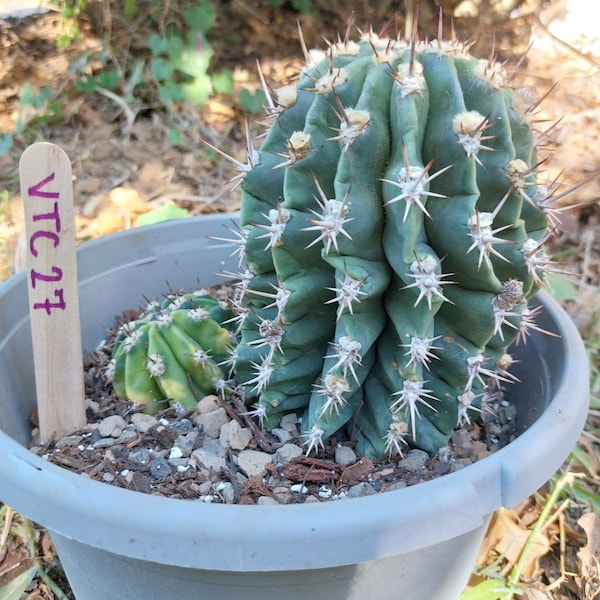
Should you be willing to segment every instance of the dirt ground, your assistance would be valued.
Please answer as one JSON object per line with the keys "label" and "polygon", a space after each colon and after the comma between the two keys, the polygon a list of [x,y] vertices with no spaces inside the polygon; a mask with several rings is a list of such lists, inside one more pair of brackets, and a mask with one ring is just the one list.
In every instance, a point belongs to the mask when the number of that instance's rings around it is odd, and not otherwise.
{"label": "dirt ground", "polygon": [[[97,51],[101,42],[99,31],[107,27],[106,15],[96,13],[83,23],[84,39],[63,50],[54,45],[61,32],[60,14],[54,12],[13,22],[0,20],[0,131],[14,131],[17,119],[30,125],[22,135],[17,135],[12,150],[0,159],[0,189],[5,188],[9,197],[1,232],[8,238],[9,263],[4,265],[3,277],[23,267],[22,244],[19,237],[22,210],[18,190],[18,159],[26,144],[43,139],[58,143],[72,157],[79,240],[85,240],[135,225],[137,215],[172,201],[194,214],[233,211],[239,206],[239,193],[230,193],[224,183],[233,172],[230,163],[217,159],[199,141],[200,137],[244,160],[244,116],[236,97],[215,97],[202,107],[184,107],[175,115],[142,98],[130,105],[118,104],[98,94],[73,94],[73,62]],[[535,43],[515,75],[515,84],[532,86],[546,94],[555,82],[559,82],[542,104],[538,118],[550,123],[562,118],[559,128],[552,129],[549,142],[556,152],[547,164],[549,180],[561,173],[567,187],[597,171],[600,160],[598,140],[599,65],[598,45],[566,29],[566,38],[559,41],[545,24],[559,23],[561,1],[547,14],[531,15],[497,26],[495,49],[512,66],[527,48],[532,27]],[[259,58],[267,81],[274,87],[294,77],[302,57],[294,15],[260,9],[244,10],[241,3],[219,3],[221,12],[215,26],[213,63],[233,69],[237,89],[257,89],[259,85],[255,60]],[[588,227],[590,213],[596,214],[600,185],[596,180],[564,200],[586,205],[570,215],[567,228],[580,238],[580,227]],[[49,84],[58,105],[56,117],[40,118],[44,111],[19,102],[18,92],[26,82],[35,89]],[[136,37],[143,36],[139,23],[117,22],[114,15],[110,23],[115,46],[129,39],[128,52],[136,51]],[[478,40],[475,49],[485,56],[492,34],[491,29],[464,19],[457,32]],[[320,44],[316,32],[320,30],[311,16],[300,17],[308,47]],[[342,29],[344,10],[339,8],[322,19]],[[169,132],[176,125],[184,135],[178,147],[170,144]],[[219,27],[241,40],[232,48],[220,34]],[[423,26],[433,31],[432,16],[425,14]]]}
{"label": "dirt ground", "polygon": [[[0,281],[23,268],[22,201],[18,189],[18,160],[23,149],[34,141],[48,140],[63,146],[73,163],[78,239],[82,241],[134,226],[140,215],[170,202],[195,214],[235,211],[239,207],[239,191],[230,192],[225,183],[233,174],[233,167],[200,144],[200,137],[244,161],[244,115],[237,96],[241,88],[258,89],[257,57],[267,80],[275,88],[295,75],[303,57],[298,40],[297,15],[288,8],[277,11],[265,7],[267,2],[219,2],[219,14],[211,39],[215,51],[214,61],[233,70],[236,89],[232,98],[215,96],[204,107],[183,106],[174,114],[149,96],[126,106],[99,94],[73,93],[73,63],[97,51],[102,42],[102,31],[110,31],[117,60],[125,60],[126,53],[139,52],[142,36],[149,35],[140,21],[131,22],[102,10],[103,2],[90,2],[92,15],[81,21],[84,38],[68,48],[58,49],[55,40],[61,35],[61,15],[53,12],[19,21],[0,20],[0,132],[14,132],[18,119],[29,124],[24,133],[16,135],[13,147],[0,158]],[[572,287],[563,290],[565,305],[585,337],[599,336],[598,305],[600,304],[600,33],[594,32],[600,17],[600,6],[586,0],[555,0],[553,3],[526,2],[525,15],[507,22],[490,23],[480,18],[456,19],[456,28],[460,36],[476,40],[475,51],[486,57],[495,30],[495,51],[515,71],[513,85],[534,87],[545,96],[536,117],[548,131],[547,145],[553,152],[544,164],[549,182],[559,177],[565,190],[588,178],[591,180],[585,185],[563,198],[564,205],[577,205],[564,216],[560,234],[553,246],[574,276],[569,279]],[[352,5],[365,4],[358,16],[384,23],[395,3],[380,2],[387,9],[365,9],[367,3],[331,2],[319,18],[300,16],[308,47],[318,45],[322,22],[333,31],[343,31]],[[34,109],[19,102],[19,90],[27,83],[34,87],[50,85],[58,114],[51,118],[39,118],[44,109]],[[546,582],[561,574],[558,535],[548,537],[553,549],[541,566]],[[573,598],[582,593],[574,578],[559,589],[528,596],[529,598]],[[533,510],[534,500],[504,518],[504,526],[512,519],[524,521]],[[566,548],[572,568],[576,563],[577,544],[582,543],[581,528],[570,539],[573,548]],[[44,532],[38,533],[38,542],[51,563],[54,559],[51,543]],[[421,16],[421,29],[432,31],[438,15],[424,10]],[[41,584],[27,596],[31,600],[55,597]],[[13,549],[14,560],[28,561],[26,548],[17,545]],[[177,146],[169,141],[174,126],[183,134]],[[590,448],[599,470],[598,445]],[[532,46],[516,70],[515,66],[532,41]],[[6,564],[0,554],[0,577]]]}

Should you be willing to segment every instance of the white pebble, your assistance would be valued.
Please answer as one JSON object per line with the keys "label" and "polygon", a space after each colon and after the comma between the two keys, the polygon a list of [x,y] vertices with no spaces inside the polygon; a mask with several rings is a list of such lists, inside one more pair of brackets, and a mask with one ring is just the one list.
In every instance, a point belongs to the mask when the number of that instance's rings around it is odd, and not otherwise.
{"label": "white pebble", "polygon": [[332,489],[328,488],[328,487],[324,485],[320,487],[318,492],[318,496],[322,498],[329,498],[331,497],[333,493]]}
{"label": "white pebble", "polygon": [[171,448],[169,455],[169,459],[178,459],[183,457],[183,453],[181,449],[179,447],[175,446]]}
{"label": "white pebble", "polygon": [[129,469],[123,469],[120,473],[121,476],[125,477],[130,473]]}
{"label": "white pebble", "polygon": [[304,494],[308,493],[308,488],[305,486],[301,484],[295,484],[290,486],[290,491],[299,493]]}

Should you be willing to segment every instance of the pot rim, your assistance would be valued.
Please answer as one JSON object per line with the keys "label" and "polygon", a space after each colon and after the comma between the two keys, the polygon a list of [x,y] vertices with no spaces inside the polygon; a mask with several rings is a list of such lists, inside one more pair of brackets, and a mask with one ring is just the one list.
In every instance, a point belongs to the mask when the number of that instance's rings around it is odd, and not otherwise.
{"label": "pot rim", "polygon": [[[589,399],[589,375],[585,350],[575,326],[558,304],[544,292],[537,296],[560,339],[552,337],[552,343],[559,344],[565,363],[554,397],[539,418],[510,444],[494,454],[456,472],[411,487],[360,498],[309,504],[253,506],[214,504],[152,496],[90,480],[45,461],[0,430],[0,493],[4,502],[51,530],[89,545],[134,558],[175,565],[222,571],[256,571],[293,570],[351,564],[400,554],[446,540],[486,525],[489,515],[500,506],[515,506],[550,478],[573,447],[586,419]],[[232,214],[206,216],[160,224],[135,231],[135,235],[158,235],[172,228],[195,231],[203,223],[213,229],[217,222],[231,221]],[[80,254],[91,253],[118,236],[125,239],[129,232],[122,232],[84,244]],[[0,300],[12,286],[26,286],[23,273],[0,286]],[[532,347],[539,336],[534,331]]]}

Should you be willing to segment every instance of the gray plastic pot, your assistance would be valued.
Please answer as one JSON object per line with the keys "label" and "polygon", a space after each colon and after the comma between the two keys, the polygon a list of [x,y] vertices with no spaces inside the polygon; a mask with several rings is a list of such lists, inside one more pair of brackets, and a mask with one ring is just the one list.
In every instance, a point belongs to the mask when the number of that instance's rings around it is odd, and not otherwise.
{"label": "gray plastic pot", "polygon": [[[587,415],[589,395],[588,371],[584,347],[572,323],[556,303],[543,294],[537,298],[545,310],[539,326],[560,334],[560,338],[534,334],[526,346],[518,346],[516,374],[523,382],[510,387],[510,398],[517,403],[519,438],[499,452],[453,474],[406,489],[351,500],[288,506],[241,506],[209,504],[144,495],[89,480],[44,461],[26,450],[30,435],[29,412],[36,406],[25,274],[21,273],[0,286],[0,499],[49,529],[72,587],[79,600],[209,599],[214,600],[387,600],[451,600],[457,598],[466,583],[492,512],[499,507],[517,505],[551,477],[574,446]],[[117,314],[171,288],[208,286],[222,280],[215,272],[235,267],[230,245],[206,239],[208,235],[227,236],[232,217],[219,215],[170,222],[113,235],[83,245],[79,252],[80,299],[84,350],[94,349]]]}

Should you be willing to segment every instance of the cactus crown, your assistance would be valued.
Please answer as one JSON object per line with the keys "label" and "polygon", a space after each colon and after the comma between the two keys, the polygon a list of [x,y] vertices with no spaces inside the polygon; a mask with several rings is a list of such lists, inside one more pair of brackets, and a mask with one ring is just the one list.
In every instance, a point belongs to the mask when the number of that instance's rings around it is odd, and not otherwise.
{"label": "cactus crown", "polygon": [[501,66],[469,56],[466,46],[456,41],[404,42],[367,32],[356,42],[341,39],[323,51],[305,52],[307,63],[296,84],[271,93],[265,85],[271,125],[259,151],[249,144],[248,159],[235,183],[242,183],[241,229],[243,274],[235,304],[240,338],[235,363],[236,376],[269,428],[287,411],[302,411],[307,451],[317,449],[327,438],[346,425],[362,455],[377,457],[402,451],[409,443],[433,453],[446,444],[453,429],[464,424],[485,407],[493,391],[513,378],[507,373],[507,347],[535,327],[527,302],[554,268],[543,251],[550,203],[538,181],[531,98],[511,89]]}

